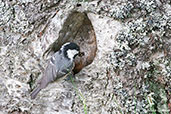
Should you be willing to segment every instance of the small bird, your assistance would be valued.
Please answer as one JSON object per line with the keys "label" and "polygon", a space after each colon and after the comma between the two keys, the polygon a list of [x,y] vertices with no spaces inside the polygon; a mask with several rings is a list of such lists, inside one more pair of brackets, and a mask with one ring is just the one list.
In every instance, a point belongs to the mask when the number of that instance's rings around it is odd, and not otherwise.
{"label": "small bird", "polygon": [[48,84],[57,80],[65,77],[70,73],[72,73],[72,71],[75,65],[74,62],[75,57],[80,54],[80,48],[77,44],[72,42],[68,42],[61,46],[60,50],[53,54],[49,61],[47,66],[40,81],[37,83],[39,84],[38,87],[33,90],[31,94],[31,99],[34,99],[40,91],[41,89],[45,88]]}

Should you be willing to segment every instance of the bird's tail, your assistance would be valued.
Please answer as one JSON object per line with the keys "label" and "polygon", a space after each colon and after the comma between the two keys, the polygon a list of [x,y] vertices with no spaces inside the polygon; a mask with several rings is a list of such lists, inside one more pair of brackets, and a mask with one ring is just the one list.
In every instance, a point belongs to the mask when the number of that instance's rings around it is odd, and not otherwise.
{"label": "bird's tail", "polygon": [[31,99],[35,99],[38,93],[40,92],[41,88],[39,85],[38,87],[33,90],[31,94]]}

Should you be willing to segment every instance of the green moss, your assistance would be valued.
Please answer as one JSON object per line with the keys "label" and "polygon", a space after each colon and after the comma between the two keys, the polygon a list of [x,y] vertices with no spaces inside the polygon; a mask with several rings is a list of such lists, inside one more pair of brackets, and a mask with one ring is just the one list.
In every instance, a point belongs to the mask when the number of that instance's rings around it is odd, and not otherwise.
{"label": "green moss", "polygon": [[[149,106],[150,112],[154,113],[167,114],[169,113],[169,110],[167,106],[167,99],[166,92],[163,85],[162,87],[161,84],[151,81],[148,80],[147,82],[149,85],[149,90],[152,91],[150,92],[154,94],[146,96],[149,97],[149,100],[152,100],[148,102],[152,102],[151,103],[151,104],[149,103]],[[148,100],[148,98],[146,99]]]}

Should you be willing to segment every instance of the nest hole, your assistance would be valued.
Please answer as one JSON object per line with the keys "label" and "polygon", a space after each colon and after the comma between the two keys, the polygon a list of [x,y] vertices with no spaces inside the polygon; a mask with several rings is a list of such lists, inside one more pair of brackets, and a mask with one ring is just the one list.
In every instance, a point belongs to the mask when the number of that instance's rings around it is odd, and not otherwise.
{"label": "nest hole", "polygon": [[68,16],[64,23],[62,28],[59,33],[59,37],[57,39],[52,45],[49,52],[54,52],[58,51],[63,44],[67,42],[73,42],[79,45],[80,46],[80,50],[83,54],[84,53],[82,57],[77,56],[75,60],[75,67],[73,71],[74,73],[75,74],[79,72],[85,67],[91,64],[93,61],[96,55],[97,47],[96,38],[94,30],[91,22],[88,17],[86,13],[76,12],[71,12]]}

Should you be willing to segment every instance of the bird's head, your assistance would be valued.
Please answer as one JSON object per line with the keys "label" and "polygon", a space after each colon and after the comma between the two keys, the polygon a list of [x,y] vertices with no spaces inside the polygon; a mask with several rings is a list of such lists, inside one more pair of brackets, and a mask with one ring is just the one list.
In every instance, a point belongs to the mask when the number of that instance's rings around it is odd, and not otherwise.
{"label": "bird's head", "polygon": [[75,43],[71,42],[67,42],[69,43],[66,43],[62,46],[60,50],[64,55],[65,57],[71,60],[73,60],[78,54],[79,56],[80,51],[80,47]]}

